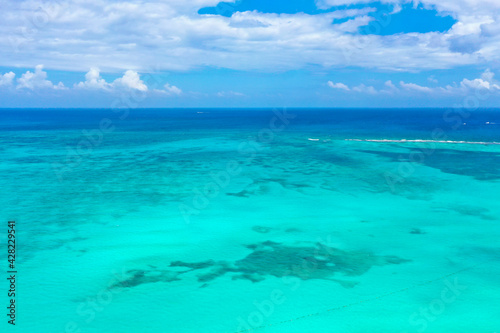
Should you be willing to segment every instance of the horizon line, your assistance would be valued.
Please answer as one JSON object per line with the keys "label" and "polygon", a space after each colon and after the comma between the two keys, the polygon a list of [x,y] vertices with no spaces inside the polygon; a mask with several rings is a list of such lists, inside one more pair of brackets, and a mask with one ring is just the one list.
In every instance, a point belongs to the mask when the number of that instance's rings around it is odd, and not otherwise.
{"label": "horizon line", "polygon": [[[432,107],[434,106],[416,107],[341,107],[287,107],[267,106],[265,107],[144,107],[128,108],[128,109],[141,110],[154,110],[177,109],[222,109],[226,110],[233,109],[245,109],[249,110],[266,109],[456,109],[458,106],[440,106]],[[127,109],[126,107],[121,108],[105,107],[0,107],[0,110],[15,110],[19,109],[30,110],[42,109],[45,110],[60,110],[64,109],[79,110],[92,110],[115,109]],[[486,109],[500,109],[500,106],[496,106],[492,107],[479,107],[475,110]],[[459,107],[461,109],[467,107]]]}

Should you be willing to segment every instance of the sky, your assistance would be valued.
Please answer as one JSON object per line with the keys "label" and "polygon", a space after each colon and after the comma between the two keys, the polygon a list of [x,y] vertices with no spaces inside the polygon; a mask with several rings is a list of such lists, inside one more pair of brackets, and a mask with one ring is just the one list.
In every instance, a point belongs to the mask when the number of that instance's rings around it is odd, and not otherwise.
{"label": "sky", "polygon": [[500,107],[500,1],[496,0],[272,0],[190,0],[123,1],[105,0],[0,0],[0,108],[33,107],[56,108],[167,107],[453,107],[470,104],[480,107]]}

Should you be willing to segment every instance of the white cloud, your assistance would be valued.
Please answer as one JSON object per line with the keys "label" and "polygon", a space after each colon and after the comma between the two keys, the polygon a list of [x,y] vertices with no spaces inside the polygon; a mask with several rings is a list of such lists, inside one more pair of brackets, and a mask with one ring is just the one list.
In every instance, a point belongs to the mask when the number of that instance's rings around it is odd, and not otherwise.
{"label": "white cloud", "polygon": [[[125,1],[97,0],[64,2],[64,5],[53,5],[48,20],[34,29],[28,21],[18,18],[36,16],[36,9],[49,6],[45,0],[15,1],[1,1],[4,16],[0,24],[0,52],[3,66],[32,66],[34,61],[45,64],[48,68],[77,71],[86,70],[98,63],[105,72],[121,72],[127,69],[142,72],[162,70],[186,70],[202,66],[220,67],[241,70],[262,70],[269,71],[295,69],[318,65],[328,68],[354,65],[359,67],[411,71],[454,68],[458,66],[480,64],[500,60],[500,35],[496,33],[500,28],[500,0],[482,0],[480,7],[476,0],[419,0],[424,6],[436,8],[442,13],[451,13],[460,21],[448,32],[412,33],[387,36],[357,34],[357,29],[374,18],[366,15],[373,11],[371,7],[337,10],[316,15],[260,13],[256,11],[235,13],[230,17],[197,14],[199,8],[218,5],[219,0],[201,0],[187,1],[165,0]],[[318,7],[341,5],[377,3],[369,0],[317,0]],[[410,1],[404,0],[381,0],[399,6]],[[333,19],[350,18],[345,23],[332,24]],[[12,46],[18,47],[18,52],[12,52]],[[18,31],[29,31],[28,36]]]}
{"label": "white cloud", "polygon": [[344,32],[353,33],[357,32],[360,27],[368,25],[370,22],[374,20],[374,18],[369,16],[359,16],[337,25],[336,28],[340,31]]}
{"label": "white cloud", "polygon": [[463,80],[460,84],[461,88],[475,89],[498,90],[500,90],[500,85],[495,82],[494,77],[494,73],[487,69],[481,76],[481,78],[478,78],[473,80],[463,79]]}
{"label": "white cloud", "polygon": [[179,88],[175,86],[168,83],[166,83],[163,87],[163,89],[153,89],[152,91],[159,94],[163,95],[172,96],[179,96],[183,94],[183,91]]}
{"label": "white cloud", "polygon": [[163,89],[153,89],[152,91],[158,94],[169,96],[181,96],[183,93],[181,89],[180,88],[170,84],[171,83],[165,83],[165,86],[164,84]]}
{"label": "white cloud", "polygon": [[377,9],[373,7],[364,7],[366,8],[353,9],[341,10],[337,10],[332,13],[333,15],[332,19],[338,19],[354,17],[368,15],[366,14],[372,13],[377,11]]}
{"label": "white cloud", "polygon": [[352,90],[357,92],[371,94],[376,94],[377,92],[377,90],[372,86],[367,86],[363,84],[361,84],[357,86],[352,88]]}
{"label": "white cloud", "polygon": [[350,90],[348,86],[342,83],[333,83],[332,81],[328,81],[328,86],[335,89],[340,89],[348,91]]}
{"label": "white cloud", "polygon": [[100,70],[93,66],[85,76],[86,81],[75,84],[75,88],[92,89],[112,90],[113,89],[128,89],[137,90],[145,92],[149,89],[140,78],[140,75],[136,72],[132,70],[127,70],[122,77],[115,80],[111,83],[106,82],[100,75]]}
{"label": "white cloud", "polygon": [[489,69],[487,69],[483,74],[482,72],[481,78],[484,80],[489,82],[493,82],[494,80],[494,76],[495,74]]}
{"label": "white cloud", "polygon": [[175,86],[171,85],[168,83],[167,82],[164,86],[165,91],[170,94],[175,95],[180,95],[182,94],[182,90],[179,88]]}
{"label": "white cloud", "polygon": [[495,10],[500,8],[500,3],[496,0],[480,0],[482,1],[474,0],[316,0],[317,7],[321,9],[328,9],[333,7],[375,3],[380,2],[384,4],[389,4],[395,6],[396,10],[400,10],[400,5],[412,3],[414,7],[420,4],[429,9],[435,9],[442,13],[447,14],[451,13],[458,16],[465,15],[469,15],[472,13],[490,13]]}
{"label": "white cloud", "polygon": [[481,79],[476,79],[472,80],[464,79],[461,83],[460,85],[465,88],[476,89],[485,89],[489,90],[490,88],[490,83]]}
{"label": "white cloud", "polygon": [[0,86],[10,86],[13,84],[14,76],[15,78],[15,73],[11,72],[9,72],[2,75],[1,73],[0,76]]}
{"label": "white cloud", "polygon": [[384,83],[384,85],[385,89],[380,90],[381,93],[392,94],[396,93],[400,91],[393,83],[392,80],[389,80]]}
{"label": "white cloud", "polygon": [[[357,34],[358,28],[374,19],[366,14],[375,10],[369,5],[379,2],[372,0],[317,0],[318,7],[325,8],[341,5],[364,4],[364,8],[345,9],[314,15],[261,13],[256,11],[236,12],[230,17],[197,14],[198,10],[205,6],[216,6],[220,0],[201,0],[185,1],[171,0],[117,1],[107,0],[69,1],[59,5],[49,5],[46,0],[12,1],[0,0],[3,16],[0,26],[0,52],[3,66],[33,66],[33,62],[46,64],[47,68],[76,71],[83,71],[97,64],[106,72],[120,73],[127,69],[142,73],[165,70],[186,70],[208,66],[244,70],[278,71],[314,67],[334,68],[352,66],[364,68],[413,72],[431,69],[447,69],[467,65],[483,65],[500,60],[500,0],[414,0],[443,14],[451,13],[459,22],[448,32],[408,33],[386,36]],[[38,8],[50,8],[47,21],[34,27],[28,18],[36,17]],[[385,4],[393,4],[396,11],[410,0],[381,0]],[[348,21],[332,25],[333,20],[347,17]],[[98,80],[92,85],[98,88]],[[18,18],[27,17],[27,21]]]}
{"label": "white cloud", "polygon": [[[333,83],[332,81],[328,81],[328,86],[334,88],[359,93],[370,94],[372,95],[381,93],[384,94],[394,94],[394,93],[410,95],[422,93],[431,94],[437,96],[445,94],[448,95],[452,95],[463,96],[477,90],[487,90],[492,93],[500,93],[500,83],[494,79],[494,73],[488,69],[480,75],[482,77],[471,80],[464,78],[459,85],[448,85],[444,87],[429,87],[420,85],[413,83],[407,83],[401,80],[398,87],[390,80],[386,81],[381,89],[377,89],[372,86],[366,86],[365,84],[361,84],[350,89],[345,85],[341,83]],[[433,81],[437,84],[437,79]]]}
{"label": "white cloud", "polygon": [[405,83],[403,80],[402,82],[401,80],[400,85],[403,89],[417,91],[417,92],[421,92],[428,93],[432,91],[432,89],[428,87],[421,86],[413,83]]}
{"label": "white cloud", "polygon": [[361,84],[352,88],[352,89],[343,83],[335,83],[331,81],[328,81],[327,84],[330,87],[334,89],[344,90],[345,91],[350,91],[359,93],[374,94],[378,93],[378,91],[372,86],[366,86],[365,84]]}
{"label": "white cloud", "polygon": [[218,92],[217,95],[219,97],[232,97],[230,96],[237,97],[241,97],[245,96],[245,94],[238,92],[231,91],[225,92],[227,91],[220,91],[222,92]]}
{"label": "white cloud", "polygon": [[394,14],[398,13],[402,10],[402,6],[399,4],[394,4],[393,11],[389,14]]}
{"label": "white cloud", "polygon": [[391,80],[389,80],[385,82],[384,85],[388,88],[392,90],[397,89],[395,85],[393,84]]}
{"label": "white cloud", "polygon": [[[377,1],[371,0],[316,0],[316,6],[320,9],[328,9],[334,7],[348,5],[373,3]],[[395,1],[392,2],[398,2],[397,0]]]}
{"label": "white cloud", "polygon": [[428,80],[429,82],[437,84],[438,82],[438,81],[433,74],[432,76],[428,77]]}
{"label": "white cloud", "polygon": [[130,89],[137,90],[145,92],[149,89],[148,88],[140,78],[140,75],[136,72],[132,70],[127,70],[123,76],[123,77],[119,78],[114,81],[113,82],[113,86],[118,87],[124,87]]}
{"label": "white cloud", "polygon": [[61,81],[58,85],[54,85],[51,81],[47,80],[47,73],[43,69],[43,65],[37,65],[35,68],[35,72],[28,71],[21,76],[17,81],[18,82],[17,89],[23,89],[23,88],[32,90],[41,89],[66,89]]}
{"label": "white cloud", "polygon": [[96,89],[102,89],[107,90],[112,88],[112,85],[108,83],[100,76],[100,72],[99,68],[94,67],[89,70],[89,71],[85,76],[86,81],[85,82],[81,82],[75,85],[75,87],[79,88]]}
{"label": "white cloud", "polygon": [[[465,78],[461,81],[459,85],[447,85],[443,87],[428,87],[422,86],[412,83],[406,83],[401,81],[400,85],[406,92],[418,92],[429,93],[437,95],[442,95],[442,94],[462,96],[472,93],[478,90],[487,90],[493,93],[500,92],[500,85],[494,78],[494,73],[488,69],[482,73],[480,78],[472,79],[472,80]],[[434,83],[438,83],[436,79]]]}

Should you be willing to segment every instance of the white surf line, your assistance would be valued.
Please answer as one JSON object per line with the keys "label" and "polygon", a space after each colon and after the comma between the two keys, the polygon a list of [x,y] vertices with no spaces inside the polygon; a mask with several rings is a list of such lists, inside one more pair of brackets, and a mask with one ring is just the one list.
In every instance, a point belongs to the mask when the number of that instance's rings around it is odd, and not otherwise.
{"label": "white surf line", "polygon": [[441,140],[423,140],[419,139],[415,140],[399,139],[401,140],[389,139],[343,139],[346,141],[368,142],[387,143],[437,143],[460,144],[483,145],[500,145],[500,142],[484,142],[464,141]]}

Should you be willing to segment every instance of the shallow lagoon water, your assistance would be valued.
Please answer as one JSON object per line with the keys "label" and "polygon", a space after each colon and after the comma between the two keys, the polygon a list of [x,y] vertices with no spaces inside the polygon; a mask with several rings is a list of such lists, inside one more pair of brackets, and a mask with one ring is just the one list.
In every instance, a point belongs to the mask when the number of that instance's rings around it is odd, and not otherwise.
{"label": "shallow lagoon water", "polygon": [[[16,219],[18,234],[18,312],[16,332],[235,332],[252,330],[262,332],[494,332],[500,329],[500,311],[498,304],[500,188],[500,145],[452,143],[458,141],[491,143],[500,141],[500,110],[478,110],[459,127],[443,120],[444,110],[287,110],[295,115],[279,132],[269,123],[277,114],[271,110],[186,110],[131,110],[130,116],[122,120],[111,110],[4,110],[0,112],[3,193],[0,197],[4,220]],[[99,144],[75,154],[84,135],[96,129],[103,118],[111,119],[115,128],[97,139]],[[378,142],[362,140],[430,140],[436,127],[442,130],[450,142]]]}

